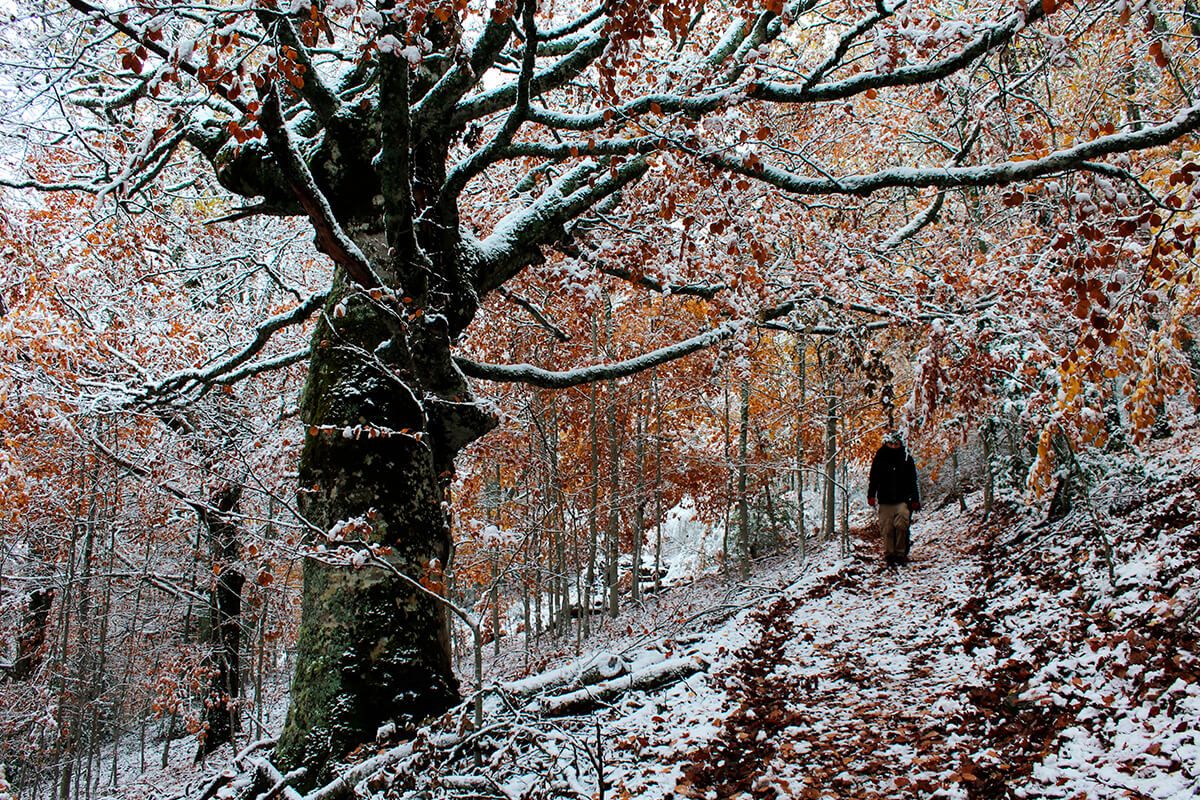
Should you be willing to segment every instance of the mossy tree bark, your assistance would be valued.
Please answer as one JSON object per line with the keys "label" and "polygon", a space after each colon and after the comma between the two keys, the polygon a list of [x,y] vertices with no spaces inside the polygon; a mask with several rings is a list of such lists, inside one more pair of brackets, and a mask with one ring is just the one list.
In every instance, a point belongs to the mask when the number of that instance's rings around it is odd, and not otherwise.
{"label": "mossy tree bark", "polygon": [[366,565],[354,568],[313,556],[305,564],[302,614],[291,708],[277,751],[286,764],[308,766],[310,779],[326,777],[330,760],[342,757],[389,720],[409,726],[444,710],[458,698],[458,685],[451,669],[448,608],[435,595],[416,586],[420,583],[436,592],[450,555],[450,520],[446,492],[455,454],[467,442],[489,430],[494,420],[473,404],[460,375],[454,387],[439,386],[450,360],[430,357],[430,340],[436,338],[438,325],[415,320],[343,282],[315,333],[312,362],[300,410],[308,433],[300,461],[300,510],[314,530],[314,544],[325,531],[331,553],[372,549]]}

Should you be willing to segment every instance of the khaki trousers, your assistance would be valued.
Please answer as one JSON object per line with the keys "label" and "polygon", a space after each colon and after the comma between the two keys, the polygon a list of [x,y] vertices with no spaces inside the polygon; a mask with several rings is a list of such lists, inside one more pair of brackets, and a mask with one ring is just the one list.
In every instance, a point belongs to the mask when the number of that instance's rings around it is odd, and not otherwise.
{"label": "khaki trousers", "polygon": [[909,506],[905,503],[898,504],[878,504],[878,519],[886,557],[900,557],[907,558],[910,546],[909,537],[909,529],[911,517]]}

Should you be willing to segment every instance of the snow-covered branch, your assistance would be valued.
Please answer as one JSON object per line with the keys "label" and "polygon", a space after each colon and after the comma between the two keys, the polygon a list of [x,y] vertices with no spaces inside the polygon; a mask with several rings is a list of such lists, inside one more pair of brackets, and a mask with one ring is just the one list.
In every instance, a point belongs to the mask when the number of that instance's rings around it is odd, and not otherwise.
{"label": "snow-covered branch", "polygon": [[804,195],[866,195],[883,189],[936,187],[946,188],[993,186],[1028,180],[1082,168],[1084,164],[1096,158],[1164,145],[1200,127],[1200,106],[1192,106],[1183,110],[1168,122],[1104,136],[1035,159],[962,167],[890,168],[871,173],[829,177],[803,176],[778,167],[721,153],[705,155],[704,160],[716,167],[759,180],[793,194]]}
{"label": "snow-covered branch", "polygon": [[277,164],[287,180],[290,189],[309,218],[316,232],[317,246],[347,272],[349,276],[364,288],[377,288],[381,283],[366,257],[341,226],[328,201],[317,183],[283,119],[278,88],[272,85],[264,93],[260,121]]}
{"label": "snow-covered branch", "polygon": [[589,161],[577,166],[561,178],[531,205],[511,213],[498,223],[492,233],[479,247],[479,265],[476,270],[475,285],[480,297],[501,285],[541,257],[539,248],[562,236],[566,224],[595,207],[601,201],[640,179],[649,167],[644,159],[637,158],[608,170],[608,164],[599,165]]}
{"label": "snow-covered branch", "polygon": [[860,94],[872,89],[928,84],[945,78],[961,70],[982,56],[1007,44],[1021,31],[1031,24],[1045,17],[1044,3],[1032,3],[1027,10],[1013,12],[1003,23],[987,26],[966,45],[953,55],[936,61],[903,67],[887,72],[868,72],[830,83],[815,83],[811,78],[827,74],[837,66],[838,61],[824,64],[801,86],[766,81],[752,88],[752,96],[765,101],[785,103],[808,103],[843,99]]}
{"label": "snow-covered branch", "polygon": [[246,364],[263,349],[274,334],[283,329],[305,322],[325,301],[326,293],[314,293],[291,310],[276,315],[264,321],[256,327],[253,339],[234,355],[206,367],[180,371],[144,388],[135,398],[137,404],[152,404],[162,398],[178,396],[199,387],[205,387],[214,383],[230,383],[255,374],[287,366],[298,361],[307,355],[308,347],[256,364]]}
{"label": "snow-covered branch", "polygon": [[456,362],[465,374],[471,377],[498,382],[517,382],[545,388],[564,388],[629,376],[686,356],[733,336],[745,325],[731,322],[669,346],[661,348],[628,360],[565,371],[553,371],[526,364],[504,365],[486,364],[460,357],[456,358]]}
{"label": "snow-covered branch", "polygon": [[[607,37],[597,35],[588,39],[571,53],[552,66],[535,74],[530,85],[530,94],[537,95],[562,86],[582,74],[603,52],[608,43]],[[451,120],[453,126],[462,126],[469,122],[507,109],[516,102],[519,91],[519,81],[502,86],[461,102],[456,107]],[[419,107],[415,113],[420,113]]]}

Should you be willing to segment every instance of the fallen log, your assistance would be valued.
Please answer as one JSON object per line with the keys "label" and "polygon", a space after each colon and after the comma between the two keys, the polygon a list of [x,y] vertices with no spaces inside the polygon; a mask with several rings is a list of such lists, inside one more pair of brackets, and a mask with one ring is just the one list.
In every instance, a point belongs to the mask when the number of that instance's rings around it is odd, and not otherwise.
{"label": "fallen log", "polygon": [[256,786],[266,786],[266,789],[255,795],[255,800],[274,800],[281,795],[287,800],[302,800],[301,794],[291,785],[296,781],[301,780],[307,772],[307,768],[300,767],[284,775],[268,760],[264,758],[255,760]]}
{"label": "fallen log", "polygon": [[709,663],[697,654],[659,662],[643,669],[573,691],[543,699],[540,704],[540,711],[545,716],[560,716],[585,711],[610,701],[629,691],[646,691],[666,686],[708,669]]}
{"label": "fallen log", "polygon": [[514,681],[510,681],[499,684],[498,688],[507,695],[519,698],[531,698],[549,691],[567,687],[572,689],[613,678],[626,673],[630,669],[631,661],[623,655],[607,652],[600,652],[581,661],[577,661],[559,668]]}
{"label": "fallen log", "polygon": [[410,740],[362,762],[349,769],[330,782],[304,796],[303,800],[336,800],[353,794],[355,786],[379,772],[411,755],[414,749],[413,742]]}

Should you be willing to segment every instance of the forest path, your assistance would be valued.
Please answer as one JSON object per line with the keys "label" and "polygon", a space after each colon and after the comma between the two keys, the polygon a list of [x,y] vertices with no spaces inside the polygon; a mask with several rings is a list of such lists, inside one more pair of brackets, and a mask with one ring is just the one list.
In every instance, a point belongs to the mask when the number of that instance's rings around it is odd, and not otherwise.
{"label": "forest path", "polygon": [[977,612],[985,605],[987,569],[975,521],[949,510],[916,522],[911,563],[906,568],[885,567],[874,529],[859,530],[852,540],[853,554],[842,569],[750,616],[757,630],[732,663],[713,676],[738,706],[727,716],[716,739],[688,755],[678,791],[693,797],[820,798],[964,797],[976,795],[976,755],[982,747],[967,697],[990,683],[997,650],[982,635]]}

